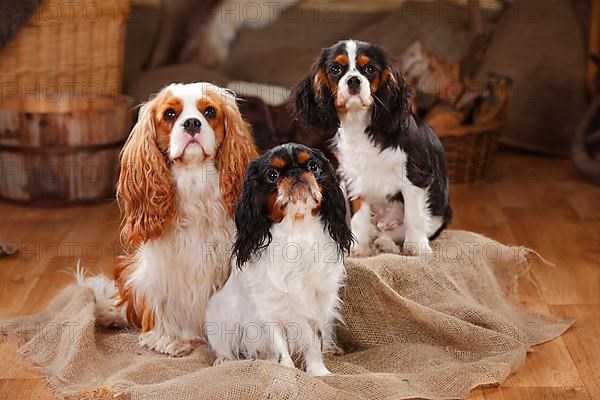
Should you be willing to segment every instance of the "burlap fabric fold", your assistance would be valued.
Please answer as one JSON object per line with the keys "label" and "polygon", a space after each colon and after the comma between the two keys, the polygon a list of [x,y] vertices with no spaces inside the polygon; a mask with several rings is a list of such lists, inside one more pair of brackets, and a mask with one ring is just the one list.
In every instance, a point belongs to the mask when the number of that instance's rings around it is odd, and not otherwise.
{"label": "burlap fabric fold", "polygon": [[207,346],[201,346],[188,357],[171,358],[137,347],[137,332],[105,329],[96,326],[93,313],[94,297],[90,290],[69,286],[42,313],[0,321],[3,334],[17,336],[21,342],[19,350],[27,362],[36,366],[58,398],[155,399],[400,399],[419,397],[433,399],[464,398],[475,386],[500,383],[524,363],[529,347],[560,336],[573,322],[528,312],[514,305],[506,295],[506,289],[528,270],[527,249],[506,246],[477,234],[461,231],[448,231],[432,244],[436,255],[425,257],[382,255],[367,259],[347,259],[347,284],[341,291],[345,324],[337,333],[346,355],[327,355],[326,364],[336,375],[322,378],[312,378],[300,370],[282,367],[266,361],[230,362],[211,368],[213,357]]}

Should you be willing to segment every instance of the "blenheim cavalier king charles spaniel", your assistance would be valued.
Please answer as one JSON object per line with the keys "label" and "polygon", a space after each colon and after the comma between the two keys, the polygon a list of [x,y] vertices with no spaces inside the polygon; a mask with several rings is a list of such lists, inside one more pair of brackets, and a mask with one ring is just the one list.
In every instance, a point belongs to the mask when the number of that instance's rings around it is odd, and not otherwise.
{"label": "blenheim cavalier king charles spaniel", "polygon": [[373,247],[385,252],[399,252],[398,244],[403,243],[404,254],[420,254],[432,252],[429,241],[437,237],[451,220],[452,212],[449,202],[449,182],[444,151],[440,141],[431,128],[410,110],[409,93],[401,74],[382,49],[370,43],[349,40],[341,41],[329,48],[323,49],[307,77],[296,86],[295,107],[298,119],[308,127],[336,134],[333,143],[339,163],[339,171],[345,183],[354,208],[351,226],[357,241],[351,252],[356,256],[371,255]]}
{"label": "blenheim cavalier king charles spaniel", "polygon": [[98,320],[104,325],[133,326],[141,329],[139,344],[159,352],[179,357],[190,352],[204,339],[203,319],[210,296],[223,285],[229,274],[231,247],[234,237],[233,205],[240,191],[247,165],[257,154],[248,126],[241,117],[234,94],[227,90],[208,83],[171,84],[141,107],[138,120],[122,151],[117,197],[123,213],[122,240],[129,252],[121,258],[114,271],[114,282],[100,276],[85,278],[80,270],[78,274],[79,284],[93,289],[96,295]]}
{"label": "blenheim cavalier king charles spaniel", "polygon": [[294,368],[294,356],[302,356],[308,373],[315,376],[331,374],[323,363],[322,352],[335,348],[334,325],[339,316],[338,311],[339,303],[338,292],[345,275],[343,257],[349,250],[352,240],[352,235],[346,221],[346,207],[344,195],[329,162],[321,152],[302,145],[290,143],[274,148],[250,164],[235,214],[237,237],[234,245],[233,258],[235,265],[225,286],[210,300],[205,320],[208,340],[217,357],[217,364],[226,360],[249,359],[266,359]]}

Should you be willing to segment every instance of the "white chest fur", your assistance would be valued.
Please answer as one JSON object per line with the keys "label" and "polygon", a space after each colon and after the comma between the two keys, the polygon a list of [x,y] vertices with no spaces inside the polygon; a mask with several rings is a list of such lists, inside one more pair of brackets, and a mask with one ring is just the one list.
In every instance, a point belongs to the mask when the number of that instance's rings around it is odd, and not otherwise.
{"label": "white chest fur", "polygon": [[[344,269],[337,245],[324,228],[318,217],[308,214],[303,221],[294,221],[292,217],[287,217],[280,223],[273,226],[271,230],[273,240],[257,261],[248,265],[248,273],[242,274],[249,287],[254,288],[252,296],[260,306],[258,311],[266,318],[290,319],[292,321],[300,317],[313,319],[317,321],[325,321],[327,311],[331,304],[322,303],[326,294],[336,293],[343,277]],[[289,216],[295,213],[287,211]]]}
{"label": "white chest fur", "polygon": [[[370,255],[372,251],[370,241],[378,236],[389,236],[384,248],[379,241],[379,250],[397,252],[396,242],[404,241],[404,254],[419,254],[432,252],[428,239],[443,223],[443,218],[438,216],[432,217],[428,204],[428,188],[423,188],[413,185],[407,177],[407,155],[403,150],[390,148],[381,149],[370,141],[366,132],[370,116],[367,110],[355,111],[340,117],[340,127],[336,135],[340,172],[347,184],[350,198],[361,197],[365,202],[353,216],[351,222],[352,231],[356,238],[356,242],[353,247],[351,253],[356,256]],[[379,232],[372,223],[371,210],[382,215],[385,223],[392,222],[390,230]],[[398,193],[402,193],[404,203],[402,207],[390,210],[388,206],[389,197]]]}
{"label": "white chest fur", "polygon": [[201,166],[181,168],[173,167],[173,174],[177,188],[177,198],[178,206],[176,216],[165,229],[160,237],[142,246],[139,251],[139,264],[131,278],[139,294],[143,296],[155,312],[156,329],[162,330],[161,334],[186,339],[194,339],[203,335],[203,316],[211,294],[223,284],[229,272],[228,260],[234,232],[233,222],[222,203],[219,189],[219,175],[213,164],[206,163]]}
{"label": "white chest fur", "polygon": [[[219,358],[232,359],[243,357],[271,359],[293,367],[288,350],[292,353],[303,353],[307,364],[307,372],[314,375],[320,375],[328,373],[322,362],[321,353],[321,342],[326,349],[334,344],[333,322],[338,316],[338,291],[345,275],[343,262],[336,245],[317,216],[312,216],[308,213],[301,222],[286,216],[281,223],[272,226],[271,231],[273,239],[270,245],[259,254],[258,258],[247,263],[242,270],[234,270],[223,289],[211,298],[206,317],[207,326],[206,331],[211,346]],[[258,335],[248,332],[258,329]],[[293,210],[288,210],[288,215],[294,215]]]}
{"label": "white chest fur", "polygon": [[368,124],[367,114],[354,113],[341,119],[341,124],[336,137],[336,144],[340,166],[340,172],[347,183],[350,197],[360,197],[372,204],[380,203],[386,196],[396,194],[404,186],[410,183],[406,175],[406,153],[399,149],[381,149],[370,141],[365,131]]}

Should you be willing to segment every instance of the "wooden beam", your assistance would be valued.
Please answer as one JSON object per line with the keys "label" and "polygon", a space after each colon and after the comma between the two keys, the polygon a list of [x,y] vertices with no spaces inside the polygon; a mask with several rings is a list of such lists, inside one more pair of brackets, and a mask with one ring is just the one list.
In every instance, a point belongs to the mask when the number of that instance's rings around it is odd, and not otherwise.
{"label": "wooden beam", "polygon": [[[600,54],[600,0],[592,0],[590,7],[590,23],[589,46],[589,54]],[[591,60],[588,60],[587,75],[587,87],[590,98],[593,98],[599,93],[600,89],[597,85],[597,81],[598,67],[596,63]]]}
{"label": "wooden beam", "polygon": [[471,21],[471,29],[475,36],[483,34],[485,30],[481,7],[480,0],[468,0],[468,5]]}

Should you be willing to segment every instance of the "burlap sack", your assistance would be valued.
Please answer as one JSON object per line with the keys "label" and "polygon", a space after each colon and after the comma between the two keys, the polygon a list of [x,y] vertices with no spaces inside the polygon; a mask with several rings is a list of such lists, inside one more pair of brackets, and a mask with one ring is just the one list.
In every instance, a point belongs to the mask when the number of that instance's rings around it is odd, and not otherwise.
{"label": "burlap sack", "polygon": [[433,399],[464,398],[475,386],[500,383],[523,363],[529,347],[550,340],[563,333],[573,322],[526,312],[513,305],[504,294],[506,287],[527,270],[527,251],[518,247],[508,247],[477,234],[461,231],[449,231],[432,244],[437,254],[426,258],[383,255],[367,259],[347,259],[348,279],[341,295],[346,326],[339,330],[340,343],[349,352],[342,356],[327,355],[326,363],[335,376],[314,379],[300,370],[282,367],[267,361],[239,361],[210,368],[213,357],[207,346],[201,346],[188,357],[171,358],[137,347],[137,332],[96,328],[93,314],[94,298],[90,291],[70,286],[45,311],[31,316],[0,321],[3,334],[18,335],[23,343],[19,350],[26,360],[39,368],[58,398],[69,398],[164,399],[399,399],[418,397]]}

